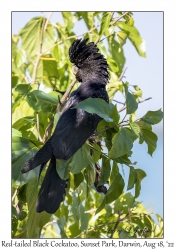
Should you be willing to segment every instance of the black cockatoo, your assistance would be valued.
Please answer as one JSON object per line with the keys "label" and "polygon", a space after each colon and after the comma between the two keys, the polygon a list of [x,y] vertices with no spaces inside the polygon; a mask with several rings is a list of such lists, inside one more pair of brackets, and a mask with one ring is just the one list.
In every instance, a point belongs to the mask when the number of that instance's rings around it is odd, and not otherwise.
{"label": "black cockatoo", "polygon": [[73,42],[69,50],[70,61],[74,64],[74,68],[76,79],[82,83],[74,93],[73,91],[64,107],[54,132],[50,138],[41,149],[37,152],[33,158],[26,162],[22,169],[22,173],[25,173],[40,165],[43,167],[50,159],[50,163],[40,190],[36,204],[36,211],[39,212],[45,211],[52,214],[57,210],[64,197],[66,185],[66,180],[62,180],[59,176],[56,170],[56,159],[68,160],[77,150],[81,148],[88,138],[94,133],[101,118],[97,115],[88,113],[79,108],[75,109],[71,109],[80,102],[88,98],[100,98],[108,102],[109,101],[107,92],[105,88],[108,81],[108,65],[104,56],[98,53],[98,49],[93,42],[87,43],[87,39],[78,39]]}

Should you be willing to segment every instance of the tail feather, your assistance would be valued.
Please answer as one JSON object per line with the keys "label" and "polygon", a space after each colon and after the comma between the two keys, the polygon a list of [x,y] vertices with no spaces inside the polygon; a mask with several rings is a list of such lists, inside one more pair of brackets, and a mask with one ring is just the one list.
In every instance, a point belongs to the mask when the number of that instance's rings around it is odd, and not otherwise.
{"label": "tail feather", "polygon": [[67,187],[66,180],[62,180],[59,176],[56,170],[56,161],[55,157],[53,157],[50,162],[47,172],[41,187],[36,204],[36,212],[41,213],[39,212],[45,211],[48,213],[52,214],[55,213],[58,208],[63,200],[64,199],[65,189]]}
{"label": "tail feather", "polygon": [[51,159],[53,155],[53,148],[51,146],[51,140],[52,136],[46,143],[35,155],[35,156],[25,163],[21,171],[23,173],[25,173],[35,168],[41,164],[45,163]]}

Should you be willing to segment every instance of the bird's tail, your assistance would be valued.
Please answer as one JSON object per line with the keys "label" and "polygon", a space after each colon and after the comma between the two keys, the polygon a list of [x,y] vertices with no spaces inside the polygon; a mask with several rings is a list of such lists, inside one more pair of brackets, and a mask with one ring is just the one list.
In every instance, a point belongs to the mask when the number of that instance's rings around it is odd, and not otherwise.
{"label": "bird's tail", "polygon": [[45,211],[48,213],[52,214],[55,213],[58,208],[63,200],[64,199],[65,189],[67,186],[67,181],[60,178],[56,170],[56,161],[55,157],[53,157],[50,162],[47,172],[41,187],[36,204],[36,212],[41,213],[39,212]]}
{"label": "bird's tail", "polygon": [[23,173],[25,173],[35,168],[41,164],[45,163],[50,160],[53,156],[53,148],[51,146],[51,142],[52,136],[41,149],[36,153],[34,157],[33,157],[25,163],[21,171]]}

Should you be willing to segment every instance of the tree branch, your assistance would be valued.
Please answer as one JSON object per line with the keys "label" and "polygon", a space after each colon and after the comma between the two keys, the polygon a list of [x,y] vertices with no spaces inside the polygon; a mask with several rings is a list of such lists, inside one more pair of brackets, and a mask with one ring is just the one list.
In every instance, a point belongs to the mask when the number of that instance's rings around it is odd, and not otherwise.
{"label": "tree branch", "polygon": [[18,187],[17,187],[12,197],[12,202],[13,202],[18,192]]}
{"label": "tree branch", "polygon": [[[151,97],[144,99],[140,101],[138,101],[138,104],[142,103],[151,99],[153,98]],[[120,112],[121,112],[126,109],[126,105],[125,105],[119,110],[117,111]]]}
{"label": "tree branch", "polygon": [[124,76],[125,73],[127,69],[127,66],[122,72],[119,78],[118,77],[118,81],[121,81]]}
{"label": "tree branch", "polygon": [[76,77],[71,83],[63,96],[57,106],[56,113],[60,111],[61,111],[61,109],[62,105],[66,102],[67,98],[69,95],[77,80],[76,81]]}
{"label": "tree branch", "polygon": [[37,111],[36,116],[36,124],[37,128],[38,138],[40,142],[43,142],[43,140],[40,134],[39,123],[39,116]]}
{"label": "tree branch", "polygon": [[113,238],[113,236],[119,223],[125,220],[129,215],[129,213],[125,214],[127,215],[122,218],[120,218],[121,215],[118,211],[118,218],[113,229],[111,233],[110,238]]}
{"label": "tree branch", "polygon": [[115,19],[110,25],[111,27],[113,25],[122,18],[130,12],[125,12],[125,13]]}
{"label": "tree branch", "polygon": [[[130,12],[126,12],[120,16],[113,21],[109,26],[112,26],[118,21]],[[111,33],[102,39],[101,38],[100,42],[107,38],[115,33],[116,32],[113,32]]]}

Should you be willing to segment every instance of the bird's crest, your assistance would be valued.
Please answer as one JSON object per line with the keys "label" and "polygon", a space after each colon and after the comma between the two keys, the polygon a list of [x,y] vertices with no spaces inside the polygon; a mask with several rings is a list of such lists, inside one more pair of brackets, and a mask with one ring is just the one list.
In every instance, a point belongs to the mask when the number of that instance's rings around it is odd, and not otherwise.
{"label": "bird's crest", "polygon": [[98,53],[98,49],[99,50],[93,42],[86,44],[88,40],[89,39],[76,39],[72,44],[69,50],[69,53],[70,61],[78,67],[79,71],[76,76],[77,80],[82,81],[87,79],[88,78],[96,77],[100,78],[100,81],[102,78],[103,83],[107,84],[109,76],[108,73],[108,65],[106,60],[102,54]]}

